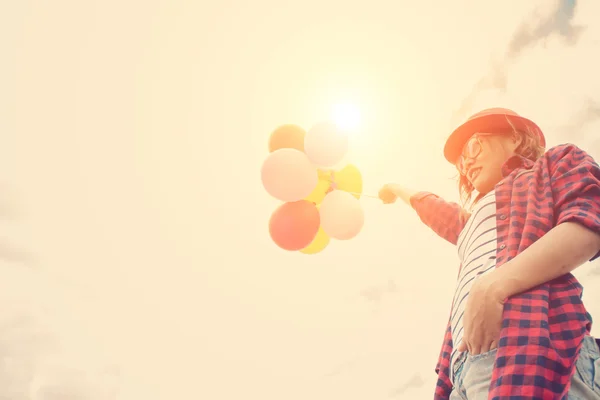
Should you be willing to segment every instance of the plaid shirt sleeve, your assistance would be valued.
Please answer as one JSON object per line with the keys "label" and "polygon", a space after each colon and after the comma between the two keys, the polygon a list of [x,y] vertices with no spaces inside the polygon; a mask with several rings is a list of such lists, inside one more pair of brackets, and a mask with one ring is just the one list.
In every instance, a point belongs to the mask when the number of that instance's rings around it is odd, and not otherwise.
{"label": "plaid shirt sleeve", "polygon": [[441,237],[455,245],[457,244],[458,238],[470,215],[469,213],[456,203],[445,201],[436,195],[428,192],[420,192],[411,197],[411,204],[419,216],[422,222],[428,226]]}
{"label": "plaid shirt sleeve", "polygon": [[[572,222],[580,224],[594,232],[600,234],[600,168],[591,156],[575,145],[568,144],[553,148],[547,154],[548,158],[548,164],[551,176],[552,191],[555,203],[556,218],[555,225],[567,222]],[[591,259],[594,260],[600,256],[600,251]]]}

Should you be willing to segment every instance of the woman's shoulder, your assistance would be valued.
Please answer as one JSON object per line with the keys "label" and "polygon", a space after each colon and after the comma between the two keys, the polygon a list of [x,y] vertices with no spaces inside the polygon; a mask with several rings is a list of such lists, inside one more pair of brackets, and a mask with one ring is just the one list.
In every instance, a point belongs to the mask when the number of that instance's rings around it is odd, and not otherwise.
{"label": "woman's shoulder", "polygon": [[571,143],[564,143],[552,147],[547,150],[544,155],[549,161],[553,161],[561,159],[566,157],[573,156],[579,157],[586,156],[590,156],[587,152],[575,144]]}
{"label": "woman's shoulder", "polygon": [[551,147],[537,163],[536,167],[546,173],[553,182],[563,184],[567,181],[577,180],[590,173],[596,176],[600,176],[600,168],[594,158],[587,152],[575,144],[567,143]]}
{"label": "woman's shoulder", "polygon": [[534,170],[538,169],[549,170],[550,174],[566,168],[571,168],[582,163],[586,163],[596,164],[594,158],[587,152],[577,145],[572,143],[564,143],[549,148],[535,163],[533,167]]}

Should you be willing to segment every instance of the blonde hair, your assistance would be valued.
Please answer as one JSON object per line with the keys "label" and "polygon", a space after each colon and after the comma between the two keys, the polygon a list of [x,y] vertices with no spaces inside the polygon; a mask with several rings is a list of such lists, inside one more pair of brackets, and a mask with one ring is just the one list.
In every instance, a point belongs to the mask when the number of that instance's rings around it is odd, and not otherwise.
{"label": "blonde hair", "polygon": [[[521,142],[515,150],[516,154],[532,161],[536,161],[545,153],[545,149],[541,144],[539,135],[527,126],[525,130],[515,128],[513,124],[507,119],[513,131],[499,132],[498,135],[502,135],[514,133],[520,136]],[[472,199],[474,188],[465,176],[459,174],[458,182],[459,192],[462,205],[465,209],[471,209],[482,198],[484,194],[480,194],[474,199]]]}

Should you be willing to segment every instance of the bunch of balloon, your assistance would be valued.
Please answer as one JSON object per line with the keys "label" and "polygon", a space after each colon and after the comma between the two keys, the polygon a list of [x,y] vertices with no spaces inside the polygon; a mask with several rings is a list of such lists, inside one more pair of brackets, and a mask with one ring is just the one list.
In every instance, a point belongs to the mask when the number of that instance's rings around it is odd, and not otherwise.
{"label": "bunch of balloon", "polygon": [[298,251],[304,254],[316,254],[324,250],[329,244],[331,239],[348,240],[357,236],[364,225],[364,212],[359,201],[363,188],[362,175],[356,166],[349,164],[338,170],[334,169],[344,158],[348,150],[348,136],[332,122],[321,122],[307,131],[296,125],[283,125],[273,131],[269,140],[269,155],[263,163],[261,171],[261,177],[264,188],[273,197],[284,202],[272,214],[269,221],[269,233],[276,246],[289,251]]}

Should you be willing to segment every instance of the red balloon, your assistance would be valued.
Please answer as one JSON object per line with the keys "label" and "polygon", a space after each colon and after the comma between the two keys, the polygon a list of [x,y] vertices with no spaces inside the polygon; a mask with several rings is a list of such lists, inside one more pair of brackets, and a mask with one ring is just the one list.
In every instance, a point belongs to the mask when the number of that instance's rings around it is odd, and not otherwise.
{"label": "red balloon", "polygon": [[315,204],[305,200],[300,201],[284,203],[273,212],[269,222],[269,229],[270,235],[275,244],[284,250],[293,251],[301,250],[309,245],[317,235],[320,225],[320,214]]}
{"label": "red balloon", "polygon": [[272,132],[269,141],[269,153],[284,148],[292,148],[304,152],[304,139],[306,132],[299,126],[291,124],[279,126],[275,131]]}

